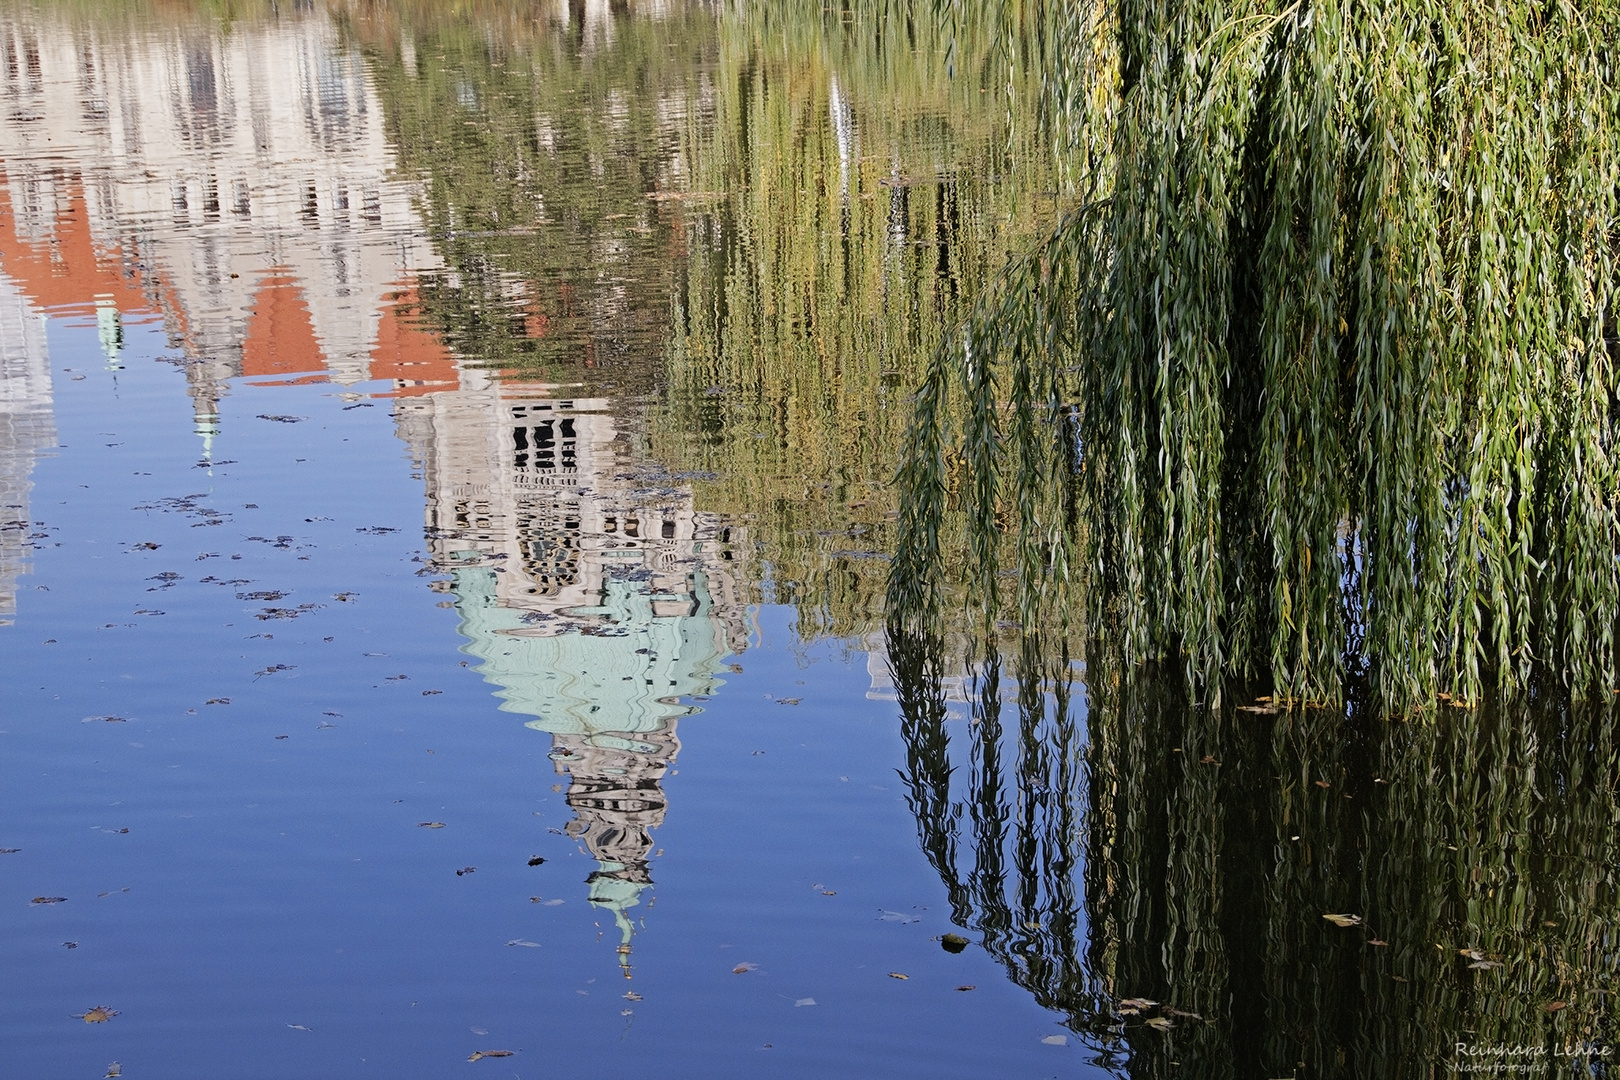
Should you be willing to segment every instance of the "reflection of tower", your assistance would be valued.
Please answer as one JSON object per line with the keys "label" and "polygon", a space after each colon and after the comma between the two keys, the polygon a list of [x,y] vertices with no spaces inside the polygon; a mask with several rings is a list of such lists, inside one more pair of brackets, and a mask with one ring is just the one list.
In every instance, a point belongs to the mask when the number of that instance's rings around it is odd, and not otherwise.
{"label": "reflection of tower", "polygon": [[567,829],[599,863],[588,879],[592,904],[611,912],[620,931],[620,962],[630,975],[631,914],[652,882],[649,863],[653,829],[662,822],[667,804],[660,782],[678,753],[677,721],[699,710],[688,701],[715,693],[725,656],[746,647],[746,625],[726,559],[725,534],[715,520],[692,509],[690,492],[657,479],[637,481],[616,421],[602,402],[561,399],[553,387],[501,385],[475,370],[462,371],[461,389],[400,400],[395,410],[401,434],[411,444],[427,482],[429,546],[436,565],[451,575],[444,588],[455,595],[467,652],[481,661],[477,670],[498,689],[502,709],[528,716],[527,727],[551,733],[554,766],[571,777],[566,800],[576,814]]}
{"label": "reflection of tower", "polygon": [[565,800],[576,813],[566,832],[584,843],[600,867],[588,877],[591,904],[612,911],[622,937],[618,949],[625,976],[630,977],[630,955],[633,927],[627,911],[638,904],[641,892],[652,885],[648,860],[652,845],[651,829],[662,823],[668,802],[660,785],[679,748],[672,719],[667,730],[644,733],[633,748],[607,748],[580,736],[558,735],[553,738],[553,759],[566,766],[572,779]]}
{"label": "reflection of tower", "polygon": [[9,624],[16,612],[16,580],[25,570],[32,528],[28,496],[32,485],[29,477],[37,453],[55,442],[52,391],[42,312],[29,303],[11,279],[0,272],[0,624]]}

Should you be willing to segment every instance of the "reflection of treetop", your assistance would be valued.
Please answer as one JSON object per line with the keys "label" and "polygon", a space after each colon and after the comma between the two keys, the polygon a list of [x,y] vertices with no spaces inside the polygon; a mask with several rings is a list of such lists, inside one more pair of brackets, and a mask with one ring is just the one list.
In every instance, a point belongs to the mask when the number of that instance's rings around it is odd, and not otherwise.
{"label": "reflection of treetop", "polygon": [[494,45],[477,20],[431,20],[415,28],[356,18],[352,25],[369,52],[402,171],[426,181],[424,214],[451,271],[423,287],[424,310],[458,353],[499,368],[566,365],[571,377],[645,388],[653,372],[646,362],[665,325],[669,253],[675,241],[663,207],[648,194],[678,186],[677,128],[697,97],[699,76],[713,56],[712,33],[701,32],[709,17],[610,18],[601,26],[586,27],[587,4],[569,22],[529,24],[527,33]]}

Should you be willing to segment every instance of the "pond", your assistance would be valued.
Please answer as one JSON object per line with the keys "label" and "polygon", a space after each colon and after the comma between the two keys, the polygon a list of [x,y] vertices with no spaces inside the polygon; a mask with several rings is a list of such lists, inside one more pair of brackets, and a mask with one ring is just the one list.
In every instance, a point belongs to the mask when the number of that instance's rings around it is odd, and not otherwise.
{"label": "pond", "polygon": [[0,12],[0,789],[3,1071],[25,1077],[416,1077],[468,1069],[521,1078],[639,1070],[670,1076],[1068,1077],[1416,1076],[1511,1059],[1491,1048],[1540,1046],[1542,1072],[1600,1076],[1614,1032],[1616,758],[1605,711],[1449,711],[1431,726],[1193,701],[1166,686],[1129,684],[1034,634],[997,649],[885,637],[883,595],[899,504],[893,481],[912,392],[932,351],[1004,265],[1063,210],[1061,169],[1022,106],[1039,79],[967,31],[950,66],[915,25],[896,35],[793,4],[762,10],[673,3],[6,3]]}

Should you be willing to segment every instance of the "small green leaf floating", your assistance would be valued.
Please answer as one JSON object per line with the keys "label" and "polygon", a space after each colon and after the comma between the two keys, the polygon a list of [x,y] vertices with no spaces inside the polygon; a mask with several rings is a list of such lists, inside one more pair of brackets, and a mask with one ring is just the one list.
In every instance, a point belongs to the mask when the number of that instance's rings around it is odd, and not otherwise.
{"label": "small green leaf floating", "polygon": [[969,939],[954,933],[947,933],[940,938],[942,949],[953,954],[963,952],[970,943]]}

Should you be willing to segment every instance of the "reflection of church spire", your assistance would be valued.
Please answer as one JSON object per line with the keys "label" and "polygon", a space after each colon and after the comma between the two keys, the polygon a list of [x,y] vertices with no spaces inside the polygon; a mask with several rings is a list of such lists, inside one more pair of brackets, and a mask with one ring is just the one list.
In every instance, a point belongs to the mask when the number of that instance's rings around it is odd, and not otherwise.
{"label": "reflection of church spire", "polygon": [[619,962],[627,979],[635,925],[630,914],[652,884],[649,863],[653,831],[663,820],[668,804],[660,782],[678,753],[677,720],[698,710],[680,699],[712,694],[721,683],[714,675],[720,664],[705,575],[696,570],[689,579],[690,593],[679,614],[658,614],[654,609],[674,598],[649,594],[641,582],[603,581],[598,605],[568,609],[569,625],[539,627],[523,612],[501,604],[494,568],[468,565],[453,571],[452,587],[463,619],[460,630],[469,640],[463,650],[483,660],[477,670],[498,687],[503,710],[534,716],[526,726],[552,734],[551,760],[571,777],[565,801],[576,812],[566,829],[599,863],[587,879],[590,904],[610,912],[620,933]]}
{"label": "reflection of church spire", "polygon": [[568,835],[582,842],[600,865],[588,878],[591,905],[611,911],[621,935],[617,951],[625,978],[631,978],[630,955],[634,926],[629,913],[652,883],[648,859],[652,844],[651,830],[663,822],[667,804],[660,782],[679,749],[672,720],[667,730],[645,733],[624,749],[602,747],[581,736],[554,735],[551,757],[572,776],[565,801],[576,812],[566,829]]}
{"label": "reflection of church spire", "polygon": [[429,546],[462,619],[463,651],[480,660],[475,669],[496,688],[502,710],[523,715],[528,727],[551,734],[554,766],[571,777],[565,801],[575,813],[566,830],[598,863],[587,879],[590,904],[614,917],[620,968],[629,978],[636,909],[651,886],[652,833],[667,812],[661,781],[680,749],[675,726],[718,689],[725,657],[746,645],[745,625],[714,520],[693,510],[690,494],[664,484],[642,486],[627,468],[619,426],[602,402],[552,397],[558,388],[497,383],[477,370],[463,370],[456,390],[399,400],[395,415],[427,482]]}

